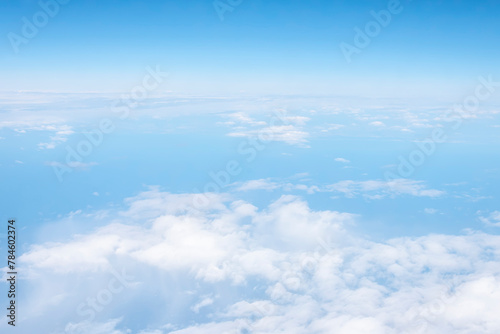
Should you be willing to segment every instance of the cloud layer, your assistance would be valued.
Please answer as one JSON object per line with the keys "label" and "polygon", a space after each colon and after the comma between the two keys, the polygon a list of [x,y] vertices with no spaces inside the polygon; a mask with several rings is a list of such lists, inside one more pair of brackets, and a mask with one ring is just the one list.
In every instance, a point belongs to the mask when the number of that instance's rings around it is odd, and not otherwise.
{"label": "cloud layer", "polygon": [[[209,205],[203,208],[195,207],[196,194],[169,194],[153,188],[126,200],[127,210],[82,214],[83,219],[108,219],[109,223],[90,233],[75,236],[69,242],[35,245],[21,256],[26,287],[37,292],[23,302],[28,317],[24,322],[33,329],[37,326],[53,333],[173,333],[177,334],[210,333],[400,333],[495,333],[500,331],[500,321],[495,311],[500,307],[500,270],[497,264],[500,257],[500,236],[469,232],[463,235],[433,235],[411,238],[399,238],[377,242],[357,236],[350,228],[361,216],[333,211],[313,211],[302,198],[288,195],[281,197],[264,208],[258,208],[250,203],[224,195],[209,195]],[[126,320],[138,313],[136,305],[142,305],[141,318],[132,324]],[[50,312],[51,322],[39,321]]]}

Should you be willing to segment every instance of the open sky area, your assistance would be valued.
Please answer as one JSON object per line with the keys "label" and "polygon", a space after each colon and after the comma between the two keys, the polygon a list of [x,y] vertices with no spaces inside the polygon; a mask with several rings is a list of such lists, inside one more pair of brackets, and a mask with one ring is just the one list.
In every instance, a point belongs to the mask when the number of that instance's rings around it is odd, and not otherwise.
{"label": "open sky area", "polygon": [[[379,1],[311,0],[241,0],[143,1],[7,0],[0,3],[0,205],[1,333],[82,334],[257,334],[288,333],[301,334],[500,333],[500,169],[500,2],[491,0],[399,0]],[[9,266],[9,220],[15,220],[15,297],[10,297],[12,270]],[[15,328],[7,308],[15,301]]]}

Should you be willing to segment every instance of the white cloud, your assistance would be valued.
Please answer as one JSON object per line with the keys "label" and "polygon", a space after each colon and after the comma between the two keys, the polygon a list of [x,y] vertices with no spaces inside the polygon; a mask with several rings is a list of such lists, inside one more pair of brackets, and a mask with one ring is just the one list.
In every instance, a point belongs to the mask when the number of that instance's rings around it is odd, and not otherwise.
{"label": "white cloud", "polygon": [[262,125],[266,125],[267,123],[263,121],[256,121],[251,118],[246,114],[243,112],[235,112],[237,113],[232,113],[225,116],[231,119],[233,124],[227,124],[230,125],[234,125],[234,122],[237,122],[254,126]]}
{"label": "white cloud", "polygon": [[38,148],[43,149],[54,149],[56,146],[56,142],[42,143],[44,142],[37,144]]}
{"label": "white cloud", "polygon": [[[310,194],[321,191],[319,187],[314,185],[309,186],[304,184],[294,184],[290,182],[278,182],[273,181],[269,178],[265,179],[250,180],[242,183],[238,183],[232,184],[238,187],[234,190],[239,191],[249,191],[262,190],[273,191],[279,189],[289,192],[296,190],[304,191]],[[291,178],[297,178],[296,176]]]}
{"label": "white cloud", "polygon": [[214,303],[214,301],[212,298],[208,297],[207,297],[203,299],[198,303],[191,308],[195,313],[199,313],[199,310],[204,307],[208,306]]}
{"label": "white cloud", "polygon": [[382,127],[386,125],[383,122],[379,121],[374,121],[369,124],[376,127]]}
{"label": "white cloud", "polygon": [[[377,243],[356,236],[348,231],[356,216],[348,213],[312,210],[305,201],[293,196],[283,196],[265,208],[259,209],[247,202],[212,193],[208,206],[201,209],[193,205],[196,194],[175,195],[152,189],[126,200],[128,209],[110,214],[110,223],[90,233],[75,236],[71,241],[33,246],[19,257],[23,272],[27,275],[24,288],[38,292],[21,301],[27,315],[24,324],[29,328],[40,330],[66,320],[68,333],[110,333],[119,334],[132,332],[117,320],[137,313],[137,305],[155,305],[147,319],[137,318],[134,326],[142,326],[144,333],[196,334],[233,332],[239,329],[261,333],[346,333],[350,334],[373,333],[495,333],[500,331],[500,321],[496,313],[500,306],[500,236],[471,232],[465,235],[436,235],[396,238]],[[109,268],[122,266],[134,274],[136,283],[124,292],[122,302],[114,301],[104,306],[95,322],[75,321],[75,308],[89,296],[95,296],[109,281],[105,274]],[[46,308],[44,291],[54,296],[67,292],[61,300]],[[33,310],[35,303],[40,316],[46,318],[50,313],[50,321],[44,322],[34,316]],[[183,314],[190,314],[189,321],[182,321]],[[363,185],[367,188],[380,189],[378,185]]]}
{"label": "white cloud", "polygon": [[309,134],[293,125],[281,125],[277,126],[270,126],[266,127],[256,130],[244,130],[232,132],[228,134],[228,136],[237,137],[253,137],[261,139],[264,142],[269,141],[273,141],[284,142],[291,145],[304,145],[307,141]]}
{"label": "white cloud", "polygon": [[350,163],[350,160],[348,160],[344,158],[335,158],[334,160],[337,162],[346,163]]}
{"label": "white cloud", "polygon": [[339,124],[329,123],[331,124],[328,124],[324,127],[321,128],[321,132],[326,132],[335,131],[340,129],[344,127],[345,127],[345,125]]}
{"label": "white cloud", "polygon": [[[236,281],[241,279],[237,270],[227,266],[231,264],[241,269],[248,268],[252,258],[248,248],[241,254],[250,236],[243,230],[239,230],[237,222],[245,217],[251,218],[257,224],[254,233],[265,235],[271,230],[283,231],[283,235],[279,243],[285,246],[290,243],[316,243],[315,239],[328,231],[336,231],[340,229],[339,223],[351,220],[351,215],[327,211],[309,219],[310,210],[305,203],[292,196],[284,196],[265,211],[257,214],[254,206],[241,201],[232,202],[230,212],[223,204],[224,197],[220,197],[210,207],[209,219],[206,212],[194,209],[188,214],[175,214],[169,210],[154,213],[161,215],[154,218],[150,228],[116,222],[98,229],[94,234],[78,236],[71,242],[36,246],[22,256],[22,260],[35,268],[53,268],[58,272],[72,272],[104,270],[110,267],[109,257],[120,254],[165,270],[189,270],[199,277],[209,281],[216,281],[232,277]],[[130,209],[120,215],[143,220],[148,217],[139,213],[150,205],[156,206],[176,196],[153,190],[130,200]],[[177,198],[177,203],[187,199],[186,205],[192,205],[195,195],[191,195],[186,198]],[[264,265],[257,269],[259,273],[266,276],[271,274],[259,272],[267,269]],[[172,208],[178,212],[182,212],[183,208],[175,207],[175,202],[171,202]],[[295,224],[291,223],[290,214],[294,215]],[[270,253],[267,258],[276,257]],[[155,199],[149,201],[143,198]],[[270,265],[269,270],[274,270]]]}
{"label": "white cloud", "polygon": [[39,143],[38,146],[41,149],[53,149],[59,144],[66,141],[68,136],[74,133],[74,132],[71,127],[67,125],[57,126],[52,125],[50,126],[45,126],[38,130],[53,131],[55,131],[55,135],[51,136],[50,138],[50,142],[44,143]]}
{"label": "white cloud", "polygon": [[44,163],[47,166],[63,168],[72,168],[76,170],[87,170],[94,166],[98,165],[98,163],[96,162],[82,162],[74,161],[70,162],[67,164],[63,164],[59,162],[55,161],[48,161]]}
{"label": "white cloud", "polygon": [[[341,193],[350,199],[360,195],[369,199],[380,199],[405,195],[421,197],[429,197],[433,198],[442,196],[446,193],[444,191],[428,188],[423,181],[419,181],[407,179],[398,179],[390,181],[374,180],[361,181],[345,180],[330,185],[322,186],[292,183],[293,176],[289,181],[272,179],[270,178],[245,181],[232,184],[236,191],[246,191],[265,190],[270,191],[281,190],[289,192],[299,190],[312,194],[319,192],[328,192]],[[346,159],[336,158],[343,160],[339,162],[346,163]],[[300,180],[304,182],[309,180]]]}
{"label": "white cloud", "polygon": [[260,190],[274,190],[280,188],[280,186],[278,183],[270,181],[270,179],[259,179],[257,180],[253,180],[247,181],[240,185],[236,190],[239,191]]}
{"label": "white cloud", "polygon": [[[500,211],[494,211],[489,214],[490,215],[484,216],[480,216],[479,218],[481,222],[487,225],[496,226],[500,227]],[[478,214],[481,214],[481,212],[478,212]]]}
{"label": "white cloud", "polygon": [[128,331],[117,330],[116,327],[123,319],[112,319],[103,323],[88,322],[72,323],[68,324],[65,329],[64,334],[91,334],[89,333],[96,334],[125,334],[130,332]]}
{"label": "white cloud", "polygon": [[325,188],[329,191],[342,193],[347,197],[355,197],[360,194],[369,199],[380,199],[389,196],[391,197],[403,195],[408,195],[420,197],[438,197],[444,195],[444,191],[433,189],[428,189],[425,185],[423,181],[419,181],[406,179],[397,179],[390,181],[375,180],[361,181],[344,180],[328,186]]}
{"label": "white cloud", "polygon": [[232,131],[227,135],[234,137],[247,137],[256,138],[265,143],[274,141],[283,142],[292,145],[296,145],[305,147],[307,142],[309,135],[303,128],[310,119],[309,117],[294,115],[288,115],[282,111],[278,114],[272,115],[268,121],[256,121],[243,112],[238,112],[225,115],[223,116],[232,119],[224,124],[232,127]]}
{"label": "white cloud", "polygon": [[285,116],[284,118],[285,122],[289,123],[293,123],[296,125],[305,125],[310,119],[309,117],[299,116]]}

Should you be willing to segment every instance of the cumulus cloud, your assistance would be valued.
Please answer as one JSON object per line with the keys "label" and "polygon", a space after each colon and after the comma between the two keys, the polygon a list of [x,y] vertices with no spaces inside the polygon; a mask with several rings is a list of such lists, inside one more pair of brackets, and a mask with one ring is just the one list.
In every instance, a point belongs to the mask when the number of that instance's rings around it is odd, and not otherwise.
{"label": "cumulus cloud", "polygon": [[[189,270],[200,278],[211,281],[226,279],[241,280],[244,275],[239,271],[247,269],[261,271],[266,271],[266,266],[252,268],[253,252],[261,256],[262,249],[251,250],[247,249],[248,241],[259,234],[265,239],[269,231],[280,231],[281,238],[274,241],[284,246],[291,244],[314,244],[316,239],[327,233],[339,230],[342,222],[352,219],[352,215],[333,212],[316,213],[313,219],[309,219],[311,211],[304,202],[293,196],[284,196],[263,212],[257,213],[257,208],[248,203],[241,201],[232,202],[229,209],[224,204],[224,197],[216,197],[208,212],[191,207],[191,211],[183,214],[182,206],[174,206],[183,202],[186,208],[194,203],[194,195],[177,196],[154,189],[129,200],[129,209],[119,215],[131,219],[145,219],[149,216],[141,214],[150,206],[162,207],[162,211],[153,211],[157,216],[152,219],[149,227],[125,223],[121,221],[99,228],[94,234],[77,236],[72,242],[35,246],[21,257],[22,261],[29,263],[31,268],[52,268],[58,272],[94,271],[111,267],[109,257],[120,255],[166,270]],[[239,228],[238,221],[249,217],[254,223],[254,229],[252,233]],[[266,255],[272,260],[274,250],[268,249]],[[176,199],[170,206],[165,202],[170,199]],[[268,276],[272,273],[266,272],[263,276]],[[293,222],[289,219],[295,214]]]}
{"label": "cumulus cloud", "polygon": [[[127,209],[117,212],[109,212],[112,221],[92,232],[75,236],[68,242],[48,243],[33,246],[19,258],[23,272],[29,274],[24,289],[35,289],[36,293],[22,301],[28,315],[25,324],[39,330],[43,324],[31,311],[36,303],[40,316],[51,316],[46,326],[63,323],[61,329],[68,333],[173,333],[177,334],[234,333],[368,333],[495,333],[500,331],[500,321],[495,311],[500,307],[500,236],[472,232],[462,235],[431,235],[419,237],[403,237],[376,242],[357,236],[349,228],[358,219],[356,215],[328,210],[312,210],[304,200],[294,196],[283,196],[266,207],[258,208],[250,203],[224,195],[211,194],[208,205],[196,207],[196,194],[171,194],[152,189],[126,200]],[[110,277],[105,275],[113,268],[123,266],[134,275],[134,283],[96,313],[96,320],[90,321],[79,318],[75,309],[90,296],[99,296],[100,291],[109,285]],[[118,319],[126,319],[138,312],[137,305],[148,305],[149,315],[136,321],[137,328]],[[52,295],[62,291],[67,293],[47,307],[44,292]]]}

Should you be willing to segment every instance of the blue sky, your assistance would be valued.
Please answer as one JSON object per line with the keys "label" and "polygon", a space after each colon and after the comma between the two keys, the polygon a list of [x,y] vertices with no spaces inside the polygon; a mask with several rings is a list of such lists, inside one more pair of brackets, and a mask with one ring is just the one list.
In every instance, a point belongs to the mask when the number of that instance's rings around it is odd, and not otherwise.
{"label": "blue sky", "polygon": [[[7,1],[0,4],[0,73],[0,171],[1,207],[0,254],[6,254],[6,221],[17,219],[18,289],[18,329],[0,321],[1,333],[111,333],[115,334],[280,333],[447,333],[499,333],[500,323],[494,311],[500,307],[499,237],[500,217],[499,194],[500,92],[498,17],[500,6],[493,1],[369,1],[244,1],[223,2],[232,9],[219,14],[212,1],[68,1],[52,17],[40,12],[47,2]],[[44,17],[48,19],[31,38],[23,32],[23,25]],[[371,35],[368,45],[360,45],[357,27]],[[372,11],[381,17],[393,12],[384,26],[377,24]],[[347,43],[358,51],[346,57],[342,50]]]}
{"label": "blue sky", "polygon": [[[299,1],[264,1],[244,2],[224,14],[224,20],[220,21],[211,1],[197,1],[186,3],[163,1],[143,3],[135,1],[71,2],[60,6],[58,14],[49,20],[29,42],[21,45],[16,55],[7,38],[2,39],[2,72],[8,79],[1,90],[45,90],[70,92],[89,91],[120,92],[127,89],[141,74],[141,68],[153,63],[172,73],[173,83],[165,89],[192,93],[265,93],[294,94],[298,93],[385,96],[455,96],[469,86],[479,73],[498,73],[495,68],[498,57],[498,9],[493,1],[456,1],[452,3],[428,1],[400,2],[401,9],[363,51],[348,65],[339,48],[340,42],[353,43],[355,26],[362,29],[372,20],[371,11],[379,12],[388,8],[388,1],[361,1],[354,4],[343,1],[315,1],[305,4]],[[23,23],[21,17],[30,18],[41,9],[35,1],[2,3],[1,31],[20,34]]]}

